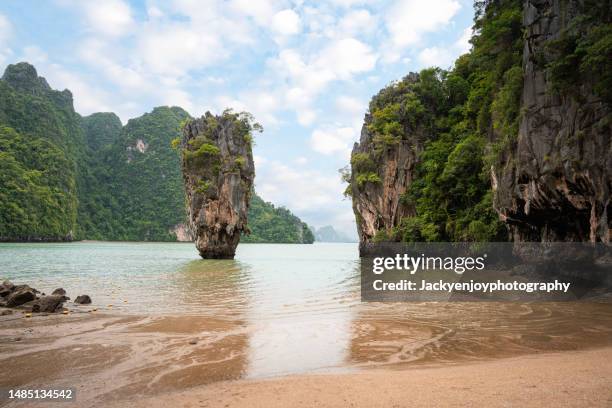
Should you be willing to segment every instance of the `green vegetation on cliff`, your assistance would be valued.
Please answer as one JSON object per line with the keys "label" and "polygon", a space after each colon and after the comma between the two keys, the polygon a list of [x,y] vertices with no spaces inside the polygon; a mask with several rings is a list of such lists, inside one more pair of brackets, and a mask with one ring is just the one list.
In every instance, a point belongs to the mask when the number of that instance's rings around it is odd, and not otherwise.
{"label": "green vegetation on cliff", "polygon": [[81,125],[85,133],[87,143],[93,151],[97,151],[114,143],[118,138],[121,133],[122,128],[122,124],[118,116],[110,112],[99,112],[83,117],[81,121]]}
{"label": "green vegetation on cliff", "polygon": [[72,165],[66,158],[63,151],[47,140],[23,136],[10,127],[0,125],[0,240],[60,240],[69,239],[72,235],[76,219],[75,181],[72,172],[66,172]]}
{"label": "green vegetation on cliff", "polygon": [[414,215],[404,218],[391,230],[380,230],[373,240],[434,241],[492,241],[505,239],[505,230],[493,209],[489,170],[492,161],[497,160],[501,147],[514,142],[517,132],[522,76],[521,66],[522,48],[521,1],[501,1],[476,3],[475,35],[471,39],[473,51],[460,57],[451,71],[434,68],[425,69],[418,74],[411,74],[381,90],[372,100],[369,107],[370,118],[366,125],[372,137],[372,149],[367,152],[354,153],[351,162],[354,182],[360,187],[367,183],[381,183],[377,163],[387,149],[392,149],[403,140],[408,140],[418,151],[418,160],[414,170],[413,181],[402,196],[401,205],[411,208]]}
{"label": "green vegetation on cliff", "polygon": [[314,236],[307,224],[303,222],[286,208],[282,207],[275,208],[273,204],[264,201],[258,195],[253,194],[251,199],[250,206],[248,213],[248,225],[251,232],[250,235],[245,235],[241,238],[241,242],[254,243],[304,243],[309,244],[314,242]]}
{"label": "green vegetation on cliff", "polygon": [[[124,240],[143,240],[166,241],[175,239],[173,229],[185,220],[184,200],[179,160],[177,156],[170,146],[172,139],[176,136],[181,122],[190,117],[188,113],[177,107],[159,107],[140,117],[132,119],[121,129],[119,134],[111,137],[115,142],[102,148],[98,155],[99,159],[94,165],[94,172],[97,176],[100,188],[90,194],[99,194],[93,202],[96,207],[89,210],[93,219],[85,234],[90,239]],[[104,130],[111,128],[114,118],[110,116],[94,125],[90,124],[89,131],[95,134],[103,134]]]}
{"label": "green vegetation on cliff", "polygon": [[[179,107],[159,107],[140,117],[132,119],[124,126],[114,113],[96,113],[82,118],[74,111],[71,92],[51,90],[44,78],[38,76],[35,68],[25,62],[8,66],[0,82],[0,241],[53,241],[78,239],[175,241],[174,229],[186,221],[184,194],[179,158],[171,146],[183,122],[191,116]],[[304,224],[286,209],[278,209],[256,197],[248,218],[254,234],[243,240],[253,242],[309,242],[308,233],[298,232],[295,226]],[[203,154],[215,154],[202,143]],[[242,166],[240,157],[231,166]]]}
{"label": "green vegetation on cliff", "polygon": [[547,68],[554,89],[557,93],[580,94],[578,89],[583,82],[583,78],[588,78],[593,81],[593,92],[602,98],[608,105],[612,104],[612,24],[611,1],[585,0],[580,4],[580,16],[572,21],[557,39],[548,43],[545,51],[538,55],[538,63]]}
{"label": "green vegetation on cliff", "polygon": [[32,65],[21,63],[8,66],[0,82],[0,191],[0,240],[63,240],[73,238],[77,233],[78,179],[78,158],[85,156],[84,139],[79,123],[79,118],[72,108],[72,96],[69,91],[60,92],[51,89],[44,79],[39,77]]}

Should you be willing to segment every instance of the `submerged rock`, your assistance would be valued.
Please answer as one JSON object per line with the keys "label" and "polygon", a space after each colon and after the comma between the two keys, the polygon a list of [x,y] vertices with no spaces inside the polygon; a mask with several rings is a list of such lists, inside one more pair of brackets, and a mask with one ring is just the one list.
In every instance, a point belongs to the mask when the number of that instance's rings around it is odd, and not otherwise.
{"label": "submerged rock", "polygon": [[80,295],[75,298],[74,303],[79,304],[91,304],[92,302],[90,296],[86,295]]}
{"label": "submerged rock", "polygon": [[236,114],[226,110],[221,116],[215,116],[208,112],[202,117],[189,122],[182,128],[182,138],[180,144],[182,169],[187,201],[187,210],[189,226],[199,252],[203,258],[233,258],[242,232],[248,233],[247,222],[247,213],[255,175],[252,151],[252,130],[261,130],[258,124],[252,124],[250,114]]}

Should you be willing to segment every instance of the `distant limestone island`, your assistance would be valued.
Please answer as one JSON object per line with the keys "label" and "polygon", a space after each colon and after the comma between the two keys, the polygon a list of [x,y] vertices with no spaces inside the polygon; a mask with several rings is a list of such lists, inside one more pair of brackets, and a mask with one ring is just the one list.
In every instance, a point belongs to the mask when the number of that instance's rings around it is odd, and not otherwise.
{"label": "distant limestone island", "polygon": [[316,242],[342,243],[353,243],[357,242],[357,240],[335,230],[333,226],[328,225],[318,228],[312,228],[312,232],[314,236]]}
{"label": "distant limestone island", "polygon": [[[83,117],[74,111],[72,94],[69,90],[59,91],[52,89],[30,64],[23,62],[8,66],[0,82],[0,241],[62,241],[85,240],[140,241],[186,241],[192,239],[186,227],[187,216],[180,156],[171,145],[186,122],[194,119],[181,107],[157,107],[151,112],[130,120],[124,127],[115,113],[96,113]],[[242,242],[313,243],[314,237],[309,227],[287,209],[265,202],[254,191],[249,194],[248,227],[250,235],[242,235]],[[232,166],[244,165],[239,159]]]}

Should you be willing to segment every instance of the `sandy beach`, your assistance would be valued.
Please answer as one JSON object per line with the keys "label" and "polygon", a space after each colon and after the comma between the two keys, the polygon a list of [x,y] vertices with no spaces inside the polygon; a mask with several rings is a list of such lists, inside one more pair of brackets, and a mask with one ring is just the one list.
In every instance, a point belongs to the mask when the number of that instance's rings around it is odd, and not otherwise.
{"label": "sandy beach", "polygon": [[142,399],[121,401],[112,407],[126,406],[154,408],[159,407],[366,407],[584,407],[611,407],[612,401],[612,347],[593,350],[532,355],[458,366],[389,370],[372,370],[351,374],[329,375],[293,376],[257,381],[239,381],[218,383],[181,392]]}
{"label": "sandy beach", "polygon": [[[453,407],[476,406],[499,407],[517,406],[600,407],[612,406],[612,348],[609,341],[580,345],[560,351],[537,350],[510,356],[501,349],[497,356],[485,353],[470,360],[423,362],[409,361],[369,367],[348,364],[325,372],[254,378],[248,375],[248,329],[241,322],[192,316],[126,316],[92,313],[76,313],[25,318],[19,312],[0,318],[0,343],[3,351],[0,357],[0,388],[75,387],[79,407],[295,407]],[[26,407],[31,403],[11,401],[7,406]],[[37,402],[37,406],[69,406],[65,402],[52,404]],[[364,351],[361,358],[375,358],[376,354],[369,354]],[[374,341],[368,337],[363,344]]]}

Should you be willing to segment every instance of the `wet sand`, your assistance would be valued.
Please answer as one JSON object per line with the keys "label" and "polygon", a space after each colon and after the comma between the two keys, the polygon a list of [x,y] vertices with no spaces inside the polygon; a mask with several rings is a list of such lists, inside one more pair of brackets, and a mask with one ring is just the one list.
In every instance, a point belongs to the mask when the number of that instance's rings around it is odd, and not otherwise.
{"label": "wet sand", "polygon": [[[8,316],[0,316],[0,387],[76,387],[78,407],[135,406],[150,407],[251,406],[470,406],[612,406],[612,340],[605,316],[584,326],[561,327],[557,333],[547,325],[543,327],[550,336],[534,335],[533,326],[519,327],[505,335],[489,333],[488,327],[479,325],[478,330],[487,341],[481,340],[465,330],[430,332],[428,326],[411,319],[404,320],[374,313],[362,315],[349,329],[352,335],[343,363],[322,369],[266,375],[252,375],[256,352],[252,339],[258,328],[239,318],[200,316],[131,316],[96,313],[76,313],[25,318],[19,312]],[[594,316],[601,306],[590,305],[589,313]],[[312,350],[304,350],[302,358],[308,361]],[[8,406],[31,406],[27,403],[13,403]],[[547,321],[552,318],[546,314],[540,316]]]}
{"label": "wet sand", "polygon": [[398,370],[369,370],[352,374],[295,376],[256,381],[223,382],[183,392],[136,400],[127,400],[111,406],[116,408],[125,406],[146,408],[187,407],[250,407],[254,408],[295,407],[520,407],[612,407],[612,347],[601,349],[525,356],[466,365]]}

